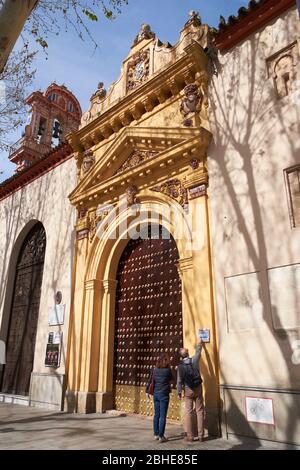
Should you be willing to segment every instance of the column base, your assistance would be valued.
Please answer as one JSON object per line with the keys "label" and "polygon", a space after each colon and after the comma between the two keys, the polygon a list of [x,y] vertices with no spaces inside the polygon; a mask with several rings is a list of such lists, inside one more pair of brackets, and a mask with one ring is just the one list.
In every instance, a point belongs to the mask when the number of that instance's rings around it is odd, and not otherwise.
{"label": "column base", "polygon": [[71,391],[67,391],[65,395],[64,406],[64,410],[69,413],[74,413],[87,414],[96,412],[96,392],[91,392]]}
{"label": "column base", "polygon": [[113,408],[113,393],[111,392],[97,392],[96,395],[96,412],[100,413],[104,413],[105,411],[110,410]]}

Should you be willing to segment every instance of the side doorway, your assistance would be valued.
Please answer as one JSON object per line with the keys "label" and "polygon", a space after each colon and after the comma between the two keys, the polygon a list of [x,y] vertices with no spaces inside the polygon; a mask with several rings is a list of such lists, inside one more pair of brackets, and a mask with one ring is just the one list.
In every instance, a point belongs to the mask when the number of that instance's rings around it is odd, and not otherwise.
{"label": "side doorway", "polygon": [[38,221],[28,233],[22,245],[18,256],[15,274],[14,286],[6,344],[6,361],[1,380],[0,389],[2,393],[5,393],[24,396],[29,395],[30,382],[33,366],[40,300],[46,245],[46,235],[45,230],[42,224]]}

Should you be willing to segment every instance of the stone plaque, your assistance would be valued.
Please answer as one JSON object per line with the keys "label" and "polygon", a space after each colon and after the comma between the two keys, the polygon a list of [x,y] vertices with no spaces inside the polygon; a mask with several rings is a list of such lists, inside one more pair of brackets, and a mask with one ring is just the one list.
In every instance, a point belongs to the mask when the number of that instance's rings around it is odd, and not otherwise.
{"label": "stone plaque", "polygon": [[300,292],[300,264],[296,264],[294,265],[280,267],[268,270],[268,277],[272,314],[273,324],[275,329],[292,329],[300,327],[300,312],[299,308]]}
{"label": "stone plaque", "polygon": [[228,332],[237,332],[261,327],[263,320],[263,306],[261,288],[260,273],[250,273],[231,277],[225,279],[226,306],[227,314]]}

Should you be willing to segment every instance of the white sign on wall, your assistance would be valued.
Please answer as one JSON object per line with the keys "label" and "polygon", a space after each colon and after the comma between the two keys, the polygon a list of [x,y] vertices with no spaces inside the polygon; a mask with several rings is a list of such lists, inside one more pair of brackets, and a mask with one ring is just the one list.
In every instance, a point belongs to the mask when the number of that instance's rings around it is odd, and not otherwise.
{"label": "white sign on wall", "polygon": [[48,321],[50,326],[61,325],[65,324],[64,323],[65,305],[66,304],[57,304],[53,307],[49,307],[48,317]]}
{"label": "white sign on wall", "polygon": [[247,421],[250,422],[258,423],[262,424],[275,425],[274,417],[273,400],[270,398],[246,397],[246,411]]}

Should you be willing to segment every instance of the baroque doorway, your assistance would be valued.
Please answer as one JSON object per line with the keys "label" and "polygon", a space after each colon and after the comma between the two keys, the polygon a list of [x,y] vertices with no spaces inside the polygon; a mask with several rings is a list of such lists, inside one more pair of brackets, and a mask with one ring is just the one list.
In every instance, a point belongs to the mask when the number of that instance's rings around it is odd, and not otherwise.
{"label": "baroque doorway", "polygon": [[[160,226],[147,227],[148,232],[147,237],[130,240],[120,259],[117,274],[116,308],[115,317],[114,368],[114,405],[117,410],[148,415],[152,415],[152,400],[147,399],[145,388],[150,371],[154,366],[160,352],[166,351],[170,355],[175,390],[176,374],[176,366],[179,361],[178,350],[183,344],[182,317],[182,304],[181,281],[178,273],[177,264],[179,256],[175,241],[171,234]],[[168,417],[172,419],[180,419],[180,407],[174,390],[172,394],[169,409]]]}
{"label": "baroque doorway", "polygon": [[46,243],[46,234],[42,223],[37,223],[30,231],[26,237],[20,250],[17,262],[14,286],[6,348],[6,364],[4,368],[1,385],[1,392],[8,393],[19,395],[28,395],[29,391],[31,374],[33,367],[36,335],[39,311],[44,262]]}

